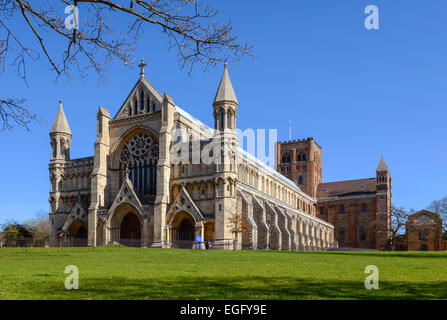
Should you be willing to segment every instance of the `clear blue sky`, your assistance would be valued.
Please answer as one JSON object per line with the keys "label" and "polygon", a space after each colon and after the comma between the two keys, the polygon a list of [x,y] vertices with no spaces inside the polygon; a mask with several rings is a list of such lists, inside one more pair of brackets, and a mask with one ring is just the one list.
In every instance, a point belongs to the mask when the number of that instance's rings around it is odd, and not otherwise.
{"label": "clear blue sky", "polygon": [[[247,58],[230,65],[230,74],[239,102],[238,127],[243,128],[277,128],[280,141],[288,138],[288,122],[292,119],[294,139],[312,136],[323,148],[323,178],[325,182],[372,177],[382,153],[389,166],[393,180],[393,203],[422,210],[433,200],[447,195],[447,150],[446,146],[447,94],[447,2],[443,0],[368,0],[257,1],[219,0],[211,3],[222,11],[222,18],[232,18],[236,35],[253,45],[257,59]],[[32,108],[45,122],[41,125],[33,124],[30,133],[18,127],[12,131],[0,132],[1,157],[0,222],[8,218],[22,220],[33,217],[38,211],[48,211],[49,182],[48,163],[50,156],[49,131],[57,111],[59,98],[64,100],[64,108],[73,134],[71,152],[72,158],[92,156],[96,130],[96,113],[99,105],[105,106],[114,115],[138,78],[138,70],[117,63],[110,65],[105,83],[99,85],[93,73],[84,81],[55,81],[47,62],[42,58],[38,64],[28,64],[28,87],[17,77],[11,68],[0,75],[1,95],[24,96]],[[178,68],[176,55],[167,50],[166,40],[157,28],[147,29],[138,46],[136,58],[144,57],[147,62],[146,75],[158,90],[172,95],[176,103],[208,125],[212,125],[212,102],[222,71],[221,67],[204,73],[199,67],[191,76]],[[380,8],[380,31],[369,31],[364,28],[364,8],[371,3]]]}

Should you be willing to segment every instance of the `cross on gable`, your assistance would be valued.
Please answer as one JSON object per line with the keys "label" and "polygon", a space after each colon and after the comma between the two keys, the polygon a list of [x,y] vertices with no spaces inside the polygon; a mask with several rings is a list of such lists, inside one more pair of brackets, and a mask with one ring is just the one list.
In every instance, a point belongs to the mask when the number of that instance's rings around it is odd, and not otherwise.
{"label": "cross on gable", "polygon": [[145,63],[143,58],[142,57],[141,62],[138,66],[140,67],[140,76],[144,76],[144,68],[147,64]]}

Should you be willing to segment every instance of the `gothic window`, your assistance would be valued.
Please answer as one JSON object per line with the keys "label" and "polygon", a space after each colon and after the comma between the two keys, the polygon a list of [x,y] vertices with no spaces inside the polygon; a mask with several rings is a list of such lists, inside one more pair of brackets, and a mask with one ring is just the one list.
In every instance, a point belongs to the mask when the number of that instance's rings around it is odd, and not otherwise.
{"label": "gothic window", "polygon": [[303,154],[302,157],[302,161],[306,161],[306,154]]}
{"label": "gothic window", "polygon": [[140,133],[136,135],[126,143],[120,154],[120,184],[122,184],[126,170],[128,170],[129,178],[132,182],[137,192],[142,195],[156,195],[156,184],[157,166],[159,155],[159,145],[157,141],[148,135]]}
{"label": "gothic window", "polygon": [[344,205],[340,205],[339,210],[340,213],[344,213],[345,211],[345,206]]}
{"label": "gothic window", "polygon": [[220,112],[220,130],[224,130],[224,120],[225,114],[223,110],[221,111]]}
{"label": "gothic window", "polygon": [[143,113],[144,111],[144,93],[142,89],[140,92],[140,109]]}
{"label": "gothic window", "polygon": [[286,158],[284,155],[282,158],[282,163],[285,163],[286,162]]}
{"label": "gothic window", "polygon": [[137,115],[138,113],[138,104],[136,99],[134,99],[134,115]]}
{"label": "gothic window", "polygon": [[324,215],[324,207],[320,207],[319,211],[320,209],[320,215]]}
{"label": "gothic window", "polygon": [[302,161],[302,157],[301,154],[298,154],[297,159],[298,162],[301,162]]}
{"label": "gothic window", "polygon": [[366,212],[367,211],[367,207],[366,203],[363,203],[362,206],[362,212]]}

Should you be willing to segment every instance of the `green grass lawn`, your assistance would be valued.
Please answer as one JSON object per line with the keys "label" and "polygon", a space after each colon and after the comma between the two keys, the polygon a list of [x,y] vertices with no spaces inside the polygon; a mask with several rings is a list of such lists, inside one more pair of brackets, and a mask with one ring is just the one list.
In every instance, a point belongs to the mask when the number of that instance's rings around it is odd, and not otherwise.
{"label": "green grass lawn", "polygon": [[[94,248],[66,248],[0,249],[0,299],[447,299],[447,252],[418,253],[414,252],[294,252],[187,250],[163,249],[144,249],[111,246]],[[66,290],[64,286],[65,275],[64,270],[67,265],[76,265],[79,269],[79,290]],[[367,275],[363,272],[368,264],[379,267],[379,290],[366,290],[363,283]]]}

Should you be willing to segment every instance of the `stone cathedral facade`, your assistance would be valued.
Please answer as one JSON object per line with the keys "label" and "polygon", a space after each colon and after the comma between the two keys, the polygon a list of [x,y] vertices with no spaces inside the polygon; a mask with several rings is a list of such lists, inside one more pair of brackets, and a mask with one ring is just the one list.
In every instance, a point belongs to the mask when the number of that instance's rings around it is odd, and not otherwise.
{"label": "stone cathedral facade", "polygon": [[[316,197],[305,193],[295,183],[238,147],[236,128],[238,104],[226,66],[210,111],[214,117],[214,128],[209,128],[175,104],[173,98],[166,93],[160,94],[146,78],[142,61],[140,77],[113,118],[105,107],[99,107],[97,115],[97,136],[94,146],[94,156],[80,159],[70,159],[70,147],[72,136],[61,102],[50,135],[52,152],[49,167],[51,184],[50,199],[51,246],[97,246],[118,243],[126,245],[161,248],[207,246],[217,249],[323,250],[336,247],[333,224],[318,217]],[[214,160],[220,152],[223,162],[188,161],[191,157],[174,162],[172,148],[179,142],[190,151],[196,146],[204,150],[210,145],[209,154]],[[187,134],[179,136],[173,133],[179,130]]]}

